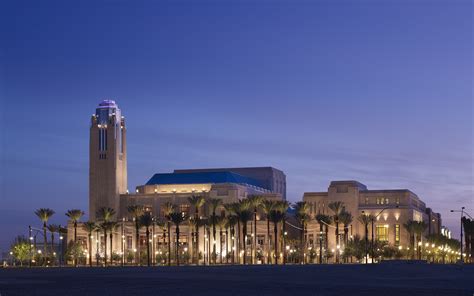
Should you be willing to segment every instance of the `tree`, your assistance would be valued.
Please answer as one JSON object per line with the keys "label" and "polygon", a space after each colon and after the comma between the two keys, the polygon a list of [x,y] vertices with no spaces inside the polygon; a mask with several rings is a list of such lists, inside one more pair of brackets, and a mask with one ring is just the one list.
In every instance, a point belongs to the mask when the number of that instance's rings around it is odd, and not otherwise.
{"label": "tree", "polygon": [[131,205],[127,207],[127,211],[132,215],[135,226],[135,244],[137,252],[136,251],[136,256],[135,260],[137,265],[140,265],[140,257],[141,259],[140,252],[141,252],[140,247],[139,239],[140,225],[140,218],[143,214],[144,212],[144,207],[141,205]]}
{"label": "tree", "polygon": [[139,218],[140,222],[140,225],[146,228],[146,236],[147,254],[147,265],[149,268],[150,264],[150,227],[153,223],[153,217],[152,217],[150,212],[146,212]]}
{"label": "tree", "polygon": [[278,208],[276,207],[270,211],[269,217],[274,226],[274,255],[275,259],[274,261],[275,265],[278,265],[278,260],[279,256],[278,249],[278,223],[282,222],[284,219],[285,214]]}
{"label": "tree", "polygon": [[167,237],[168,253],[168,266],[171,266],[171,234],[170,236],[171,228],[171,217],[170,215],[174,212],[175,206],[169,202],[167,202],[163,205],[162,210],[162,212],[167,220],[167,231],[168,239]]}
{"label": "tree", "polygon": [[[77,209],[71,209],[73,210],[69,210],[64,214],[71,219],[69,220],[73,222],[74,232],[74,241],[76,244],[77,240],[77,223],[84,214],[85,213],[81,210]],[[77,266],[77,260],[74,261],[74,266],[78,267]]]}
{"label": "tree", "polygon": [[[422,238],[423,234],[425,231],[427,227],[427,225],[425,222],[421,221],[415,221],[414,224],[414,232],[416,236],[415,241],[415,243],[417,247],[418,256],[418,260],[421,260],[421,254]],[[416,239],[420,239],[419,240],[417,243]]]}
{"label": "tree", "polygon": [[351,256],[356,258],[359,262],[365,257],[363,256],[367,256],[367,252],[366,252],[368,245],[368,240],[362,240],[360,236],[359,235],[355,235],[354,237],[349,240],[345,246],[344,251],[344,257],[346,258],[351,257]]}
{"label": "tree", "polygon": [[[47,236],[46,232],[47,228],[47,223],[48,221],[55,212],[51,209],[47,208],[41,208],[35,211],[36,216],[38,216],[43,223],[43,229],[44,249],[44,256],[47,257]],[[46,260],[44,260],[44,264],[46,264]]]}
{"label": "tree", "polygon": [[[339,201],[335,201],[328,204],[328,208],[332,210],[333,214],[332,218],[334,223],[336,227],[335,232],[336,241],[336,245],[339,249],[340,245],[339,236],[339,221],[341,212],[344,211],[344,203]],[[336,263],[339,263],[339,252],[336,252]]]}
{"label": "tree", "polygon": [[213,240],[212,244],[213,246],[213,250],[212,255],[213,263],[216,264],[217,257],[216,248],[216,226],[218,218],[216,214],[216,211],[218,207],[222,204],[222,199],[214,198],[212,198],[208,200],[210,208],[211,214],[211,220],[212,228]]}
{"label": "tree", "polygon": [[175,260],[177,265],[179,266],[179,245],[180,229],[179,227],[187,218],[185,214],[180,212],[173,212],[168,216],[170,216],[170,220],[175,224],[176,238],[176,239]]}
{"label": "tree", "polygon": [[[110,262],[112,265],[114,260],[113,245],[113,234],[115,231],[118,225],[118,223],[114,221],[109,221],[107,224],[109,232],[110,246]],[[106,241],[106,236],[105,239]]]}
{"label": "tree", "polygon": [[368,226],[375,217],[372,215],[367,215],[363,214],[358,217],[359,222],[364,225],[365,233],[364,232],[365,244],[365,262],[367,265],[368,261],[368,250],[367,248],[369,244],[368,243]]}
{"label": "tree", "polygon": [[281,200],[276,202],[276,207],[283,215],[281,222],[282,245],[283,257],[283,264],[286,264],[286,252],[285,248],[286,244],[286,221],[287,217],[286,214],[289,207],[289,203],[285,200]]}
{"label": "tree", "polygon": [[110,223],[112,219],[115,214],[116,213],[114,209],[106,207],[103,207],[99,208],[96,214],[96,215],[102,222],[99,226],[102,231],[103,231],[104,237],[104,257],[105,255],[104,262],[106,267],[107,265],[107,232],[111,227]]}
{"label": "tree", "polygon": [[305,264],[305,257],[306,243],[305,238],[307,222],[311,219],[310,214],[310,207],[308,203],[304,201],[300,202],[295,203],[295,209],[296,213],[295,216],[299,223],[301,227],[300,234],[300,250],[301,250],[300,254],[301,258],[299,258],[301,263]]}
{"label": "tree", "polygon": [[323,214],[320,214],[316,215],[316,220],[319,224],[320,228],[319,245],[319,263],[322,264],[323,262],[323,230],[326,229],[325,233],[324,240],[326,246],[325,248],[327,251],[328,229],[328,225],[331,224],[331,217],[327,215]]}
{"label": "tree", "polygon": [[[221,216],[217,219],[217,224],[219,227],[219,245],[220,263],[223,264],[223,243],[224,231],[223,231],[226,227],[227,223],[227,219],[225,215]],[[227,249],[226,251],[226,257],[227,255]],[[226,235],[226,239],[227,241],[227,237]]]}
{"label": "tree", "polygon": [[274,209],[275,205],[275,202],[270,200],[264,200],[262,203],[262,209],[265,215],[266,220],[267,224],[267,264],[270,264],[272,260],[271,259],[271,247],[270,228],[270,212]]}
{"label": "tree", "polygon": [[190,197],[189,196],[188,200],[190,204],[194,207],[195,214],[194,215],[195,225],[194,223],[195,231],[195,244],[193,247],[193,261],[195,261],[195,264],[199,265],[199,235],[200,219],[199,212],[201,207],[204,206],[205,202],[205,198],[201,196],[196,196],[194,195]]}
{"label": "tree", "polygon": [[[348,241],[348,238],[349,226],[352,222],[353,218],[351,213],[344,210],[340,213],[339,220],[344,226],[344,246],[347,245]],[[346,259],[349,257],[345,256],[345,260]]]}
{"label": "tree", "polygon": [[257,219],[258,209],[262,204],[264,200],[265,199],[261,196],[257,195],[252,195],[248,198],[250,201],[251,205],[253,208],[253,228],[252,232],[253,232],[252,253],[252,264],[256,264],[256,258],[257,238]]}
{"label": "tree", "polygon": [[[235,224],[236,226],[238,220],[237,216],[233,215],[234,214],[229,214],[227,217],[227,228],[231,229],[230,230],[231,244],[231,254],[232,252],[231,259],[231,264],[234,264],[235,262],[235,243],[236,239],[235,234]],[[227,229],[226,231],[226,239],[227,237]],[[228,257],[228,256],[229,255],[225,256]]]}
{"label": "tree", "polygon": [[47,227],[50,232],[51,238],[51,249],[53,257],[55,255],[54,248],[54,237],[55,239],[54,233],[58,232],[60,226],[55,224],[51,224],[47,226]]}
{"label": "tree", "polygon": [[30,242],[23,236],[17,236],[12,244],[10,248],[11,253],[12,251],[12,255],[20,264],[20,266],[23,266],[23,262],[24,262],[30,259],[31,255],[30,250]]}
{"label": "tree", "polygon": [[92,221],[88,221],[83,224],[83,228],[88,234],[88,252],[89,256],[88,261],[90,267],[92,267],[92,233],[97,229],[97,225],[93,222]]}
{"label": "tree", "polygon": [[404,227],[407,231],[409,235],[409,239],[411,248],[412,249],[411,256],[412,259],[415,259],[416,241],[416,230],[417,226],[416,225],[416,221],[410,220],[403,224]]}
{"label": "tree", "polygon": [[[242,246],[243,252],[242,256],[243,258],[243,262],[244,266],[246,264],[246,260],[247,254],[246,255],[247,239],[247,225],[248,221],[252,219],[251,203],[248,199],[243,199],[238,202],[238,206],[235,209],[235,214],[242,225],[242,234],[243,242]],[[241,254],[239,252],[239,258]]]}

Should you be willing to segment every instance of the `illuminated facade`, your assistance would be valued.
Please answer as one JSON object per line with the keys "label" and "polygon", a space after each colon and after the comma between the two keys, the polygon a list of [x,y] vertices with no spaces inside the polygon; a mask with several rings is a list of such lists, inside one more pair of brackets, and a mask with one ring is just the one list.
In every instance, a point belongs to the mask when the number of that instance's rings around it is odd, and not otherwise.
{"label": "illuminated facade", "polygon": [[[311,214],[314,218],[319,214],[333,216],[333,212],[328,206],[331,202],[339,201],[344,203],[345,210],[352,214],[353,218],[348,226],[349,236],[359,235],[362,239],[365,235],[365,227],[357,218],[362,215],[372,215],[376,217],[372,231],[372,223],[368,227],[370,240],[373,234],[375,240],[385,241],[394,246],[409,247],[409,234],[403,225],[410,220],[417,221],[424,221],[427,225],[426,235],[441,232],[441,218],[439,214],[426,207],[425,203],[414,193],[407,189],[393,190],[369,190],[365,185],[355,181],[332,181],[327,192],[310,192],[304,193],[303,200],[310,204]],[[315,247],[319,242],[319,224],[313,219],[308,228],[309,240],[314,242]],[[331,225],[328,240],[328,250],[338,250],[334,233],[334,225]],[[344,225],[340,224],[340,233],[344,233]],[[342,239],[340,239],[340,249],[342,249]]]}

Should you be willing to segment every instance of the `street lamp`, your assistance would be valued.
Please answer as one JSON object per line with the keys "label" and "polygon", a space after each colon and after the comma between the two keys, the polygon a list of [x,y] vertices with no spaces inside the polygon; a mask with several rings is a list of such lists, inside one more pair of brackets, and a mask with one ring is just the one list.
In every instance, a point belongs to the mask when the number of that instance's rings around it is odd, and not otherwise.
{"label": "street lamp", "polygon": [[451,210],[451,212],[459,212],[461,213],[460,226],[460,242],[461,264],[463,261],[463,228],[462,219],[464,215],[464,211],[465,207],[464,206],[460,209],[462,210]]}

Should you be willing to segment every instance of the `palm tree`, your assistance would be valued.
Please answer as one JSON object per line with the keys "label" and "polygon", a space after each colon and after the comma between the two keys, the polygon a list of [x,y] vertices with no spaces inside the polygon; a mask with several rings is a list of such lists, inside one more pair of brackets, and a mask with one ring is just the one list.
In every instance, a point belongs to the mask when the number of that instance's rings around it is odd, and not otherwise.
{"label": "palm tree", "polygon": [[[339,249],[340,248],[339,235],[339,220],[341,212],[344,211],[344,203],[339,201],[335,201],[328,204],[328,208],[330,208],[333,212],[333,217],[332,217],[336,227],[335,231],[336,241],[336,245]],[[336,263],[339,263],[339,250],[337,250],[336,253]]]}
{"label": "palm tree", "polygon": [[83,224],[83,228],[88,234],[88,244],[89,262],[89,266],[92,267],[92,233],[97,229],[97,225],[93,222],[92,221],[88,221]]}
{"label": "palm tree", "polygon": [[153,218],[150,212],[146,212],[141,216],[139,217],[140,223],[141,226],[145,227],[146,231],[146,236],[147,254],[147,265],[149,268],[150,264],[150,227],[153,223]]}
{"label": "palm tree", "polygon": [[[349,226],[352,222],[353,219],[352,214],[344,210],[340,213],[339,220],[344,226],[344,247],[346,246],[348,242],[348,238]],[[347,262],[347,258],[346,256],[346,260]]]}
{"label": "palm tree", "polygon": [[285,214],[277,207],[276,207],[270,211],[269,216],[270,221],[273,223],[274,227],[274,250],[275,264],[278,265],[278,260],[279,256],[278,249],[278,223],[282,222],[284,220]]}
{"label": "palm tree", "polygon": [[[74,244],[78,243],[77,242],[77,223],[84,214],[84,213],[82,210],[78,209],[71,209],[73,210],[69,210],[64,214],[71,219],[69,220],[73,222],[74,230]],[[77,260],[75,256],[74,259],[74,266],[77,267]]]}
{"label": "palm tree", "polygon": [[[107,224],[108,228],[110,232],[109,231],[110,247],[110,260],[111,266],[113,263],[113,234],[118,226],[118,223],[114,221],[109,221]],[[106,241],[106,238],[105,239]]]}
{"label": "palm tree", "polygon": [[403,224],[404,227],[407,231],[409,235],[409,239],[412,250],[413,250],[412,255],[412,259],[415,259],[415,255],[414,251],[416,248],[416,242],[415,238],[416,228],[416,222],[412,220],[410,220]]}
{"label": "palm tree", "polygon": [[194,216],[195,224],[195,245],[193,248],[193,262],[195,259],[195,264],[199,265],[199,228],[200,224],[199,222],[200,218],[199,213],[200,208],[205,205],[205,198],[201,196],[196,196],[194,195],[190,197],[189,196],[188,200],[190,204],[194,207],[195,212]]}
{"label": "palm tree", "polygon": [[168,251],[168,266],[171,266],[171,238],[170,234],[171,228],[171,217],[170,215],[174,212],[175,206],[169,202],[165,202],[167,203],[163,204],[162,212],[167,220],[167,231],[168,239],[167,237]]}
{"label": "palm tree", "polygon": [[276,207],[283,215],[283,217],[281,223],[282,243],[283,259],[283,264],[286,264],[286,237],[286,221],[287,217],[286,214],[289,207],[289,203],[285,200],[281,200],[277,202]]}
{"label": "palm tree", "polygon": [[140,265],[141,252],[140,248],[140,244],[139,240],[140,240],[139,236],[140,228],[140,217],[144,214],[145,208],[141,205],[131,205],[127,207],[127,211],[132,215],[135,226],[135,242],[136,250],[137,250],[135,258],[137,266],[138,265]]}
{"label": "palm tree", "polygon": [[216,211],[218,207],[222,204],[222,199],[214,198],[212,198],[208,200],[210,206],[211,216],[212,229],[213,239],[213,250],[212,254],[213,264],[216,264],[217,257],[216,248],[216,226],[218,218],[216,214]]}
{"label": "palm tree", "polygon": [[[231,258],[231,264],[234,264],[235,262],[235,243],[236,239],[235,234],[235,226],[238,222],[238,220],[237,216],[230,214],[227,217],[227,228],[231,229],[230,230],[231,244],[232,257]],[[226,238],[228,242],[227,235],[227,229],[226,231]]]}
{"label": "palm tree", "polygon": [[368,241],[368,232],[369,234],[368,226],[372,221],[375,217],[372,215],[367,215],[363,214],[358,217],[359,222],[364,225],[365,233],[364,231],[365,243],[365,261],[366,265],[368,262],[368,249],[367,249],[369,244]]}
{"label": "palm tree", "polygon": [[425,222],[421,221],[418,221],[414,222],[414,232],[416,236],[416,239],[420,239],[418,243],[415,239],[415,243],[417,247],[418,256],[418,260],[421,260],[421,249],[423,233],[424,233],[427,227],[427,225]]}
{"label": "palm tree", "polygon": [[180,227],[179,229],[180,224],[184,222],[187,218],[185,214],[180,212],[173,212],[168,216],[170,216],[170,220],[175,224],[176,232],[176,240],[175,259],[176,263],[179,267],[179,245]]}
{"label": "palm tree", "polygon": [[252,253],[252,264],[256,264],[256,258],[257,238],[257,217],[258,209],[262,204],[264,200],[265,199],[261,196],[257,195],[253,195],[248,198],[250,201],[251,205],[253,208],[253,232]]}
{"label": "palm tree", "polygon": [[111,220],[115,214],[116,213],[114,209],[106,207],[102,207],[97,210],[96,216],[103,222],[100,225],[100,229],[103,231],[104,235],[104,265],[107,266],[107,231],[112,227],[108,224],[112,221]]}
{"label": "palm tree", "polygon": [[[219,239],[220,245],[219,243],[220,257],[220,263],[223,264],[223,237],[224,231],[223,231],[226,227],[227,223],[227,219],[225,215],[221,215],[217,220],[217,224],[219,227]],[[226,251],[226,257],[227,255],[227,249]],[[226,235],[226,239],[227,241],[227,237]]]}
{"label": "palm tree", "polygon": [[[246,264],[246,260],[247,254],[246,255],[247,241],[247,225],[248,221],[252,219],[251,202],[247,199],[243,199],[238,202],[238,206],[235,209],[235,214],[237,217],[239,222],[242,223],[242,232],[243,242],[242,246],[243,250],[243,262],[244,266]],[[240,257],[240,252],[239,255]]]}
{"label": "palm tree", "polygon": [[325,249],[327,250],[328,230],[328,226],[331,222],[331,217],[327,215],[323,214],[320,214],[316,215],[316,220],[319,224],[320,228],[319,245],[319,263],[322,264],[323,262],[323,230],[326,229],[325,233],[324,240],[326,246]]}
{"label": "palm tree", "polygon": [[[46,233],[47,227],[47,223],[51,216],[55,214],[54,210],[47,208],[41,208],[37,210],[36,209],[35,213],[40,219],[43,223],[43,228],[44,248],[44,256],[47,256],[47,237]],[[46,264],[46,260],[45,259],[44,264]]]}
{"label": "palm tree", "polygon": [[262,203],[262,209],[266,217],[265,216],[267,223],[267,264],[271,264],[271,247],[270,228],[270,212],[274,209],[275,205],[275,202],[270,200],[264,200]]}
{"label": "palm tree", "polygon": [[[59,231],[59,227],[61,226],[55,224],[51,224],[47,226],[47,227],[50,232],[51,236],[51,251],[53,252],[53,256],[55,255],[54,252],[54,233]],[[55,260],[51,261],[54,262],[54,261]]]}
{"label": "palm tree", "polygon": [[301,257],[300,259],[303,264],[305,263],[305,258],[306,246],[305,237],[306,231],[307,221],[311,219],[310,214],[310,206],[307,202],[303,201],[302,202],[298,202],[295,204],[296,218],[299,222],[301,227],[300,236],[300,241]]}

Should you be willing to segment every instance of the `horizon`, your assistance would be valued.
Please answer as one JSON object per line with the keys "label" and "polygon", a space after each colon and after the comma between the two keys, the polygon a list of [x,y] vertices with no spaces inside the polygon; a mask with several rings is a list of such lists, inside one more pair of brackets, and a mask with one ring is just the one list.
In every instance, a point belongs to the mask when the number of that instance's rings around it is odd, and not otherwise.
{"label": "horizon", "polygon": [[185,1],[179,4],[160,2],[134,6],[131,2],[111,1],[96,3],[85,1],[71,8],[65,2],[4,2],[2,22],[5,44],[0,47],[0,76],[1,170],[0,251],[6,251],[16,235],[27,234],[28,225],[41,225],[34,212],[39,207],[49,207],[56,211],[50,223],[65,224],[65,210],[76,208],[88,211],[88,149],[90,116],[103,98],[116,100],[127,122],[129,190],[143,184],[156,173],[166,173],[178,169],[222,167],[270,166],[283,171],[287,177],[287,199],[292,202],[301,200],[304,192],[325,191],[331,181],[356,180],[370,189],[409,189],[442,217],[443,224],[451,230],[454,238],[459,239],[459,213],[449,213],[464,206],[470,215],[474,214],[472,62],[472,7],[470,1],[399,3],[389,1],[383,4],[338,2],[267,3],[210,3],[198,5]]}

